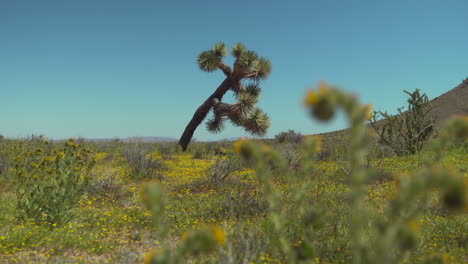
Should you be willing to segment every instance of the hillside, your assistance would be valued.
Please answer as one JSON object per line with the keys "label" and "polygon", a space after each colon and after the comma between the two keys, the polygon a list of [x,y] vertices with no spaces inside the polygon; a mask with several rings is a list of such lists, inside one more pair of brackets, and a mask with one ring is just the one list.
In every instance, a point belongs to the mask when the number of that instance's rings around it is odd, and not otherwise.
{"label": "hillside", "polygon": [[[434,107],[430,113],[431,116],[437,119],[436,127],[441,127],[451,117],[457,115],[468,115],[468,77],[459,84],[459,85],[445,93],[431,100]],[[318,134],[326,141],[328,139],[332,139],[340,138],[347,135],[349,129],[340,130]],[[381,125],[384,120],[381,120],[376,123]]]}
{"label": "hillside", "polygon": [[438,97],[434,98],[432,101],[434,108],[431,112],[431,116],[438,117],[437,126],[439,127],[443,125],[448,119],[454,115],[468,115],[468,78],[466,78],[461,84],[447,92]]}

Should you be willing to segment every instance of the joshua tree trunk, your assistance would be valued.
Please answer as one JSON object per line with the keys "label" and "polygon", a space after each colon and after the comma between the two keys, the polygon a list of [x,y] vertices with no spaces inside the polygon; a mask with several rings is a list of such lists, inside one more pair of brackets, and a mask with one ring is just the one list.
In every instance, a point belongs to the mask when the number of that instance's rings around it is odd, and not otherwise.
{"label": "joshua tree trunk", "polygon": [[193,116],[191,120],[186,127],[179,141],[179,144],[182,148],[184,152],[187,148],[187,147],[191,140],[194,133],[197,128],[205,118],[209,112],[213,105],[215,97],[220,101],[224,95],[231,87],[234,82],[232,81],[230,77],[227,77],[215,91],[211,96],[206,99],[203,103],[196,111]]}

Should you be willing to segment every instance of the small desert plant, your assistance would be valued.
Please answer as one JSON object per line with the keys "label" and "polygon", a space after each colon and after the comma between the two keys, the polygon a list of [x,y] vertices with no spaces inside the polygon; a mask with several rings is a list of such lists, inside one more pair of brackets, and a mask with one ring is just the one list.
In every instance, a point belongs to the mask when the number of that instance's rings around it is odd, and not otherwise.
{"label": "small desert plant", "polygon": [[209,174],[211,181],[216,182],[222,181],[226,179],[231,173],[241,169],[240,161],[238,156],[231,153],[229,153],[228,156],[224,157],[223,156],[216,158],[216,159],[213,165],[211,166],[209,170]]}
{"label": "small desert plant", "polygon": [[302,146],[292,143],[285,143],[287,144],[283,144],[279,145],[279,151],[281,155],[287,162],[289,168],[294,170],[298,170],[300,168],[302,159],[303,151]]}
{"label": "small desert plant", "polygon": [[287,130],[289,131],[284,132],[286,131],[281,132],[276,135],[275,136],[276,141],[279,143],[299,143],[297,144],[303,143],[304,139],[304,136],[300,133],[293,130]]}
{"label": "small desert plant", "polygon": [[6,163],[3,157],[0,156],[0,176],[6,169]]}
{"label": "small desert plant", "polygon": [[173,142],[157,142],[156,145],[157,150],[162,157],[162,158],[167,159],[171,158],[179,149],[177,143]]}
{"label": "small desert plant", "polygon": [[72,219],[75,215],[73,211],[84,194],[86,186],[89,180],[88,175],[94,163],[90,151],[75,143],[71,138],[61,146],[51,147],[46,146],[52,144],[47,141],[43,141],[42,145],[32,152],[17,156],[14,160],[17,177],[17,185],[16,189],[17,201],[17,211],[19,219],[23,220],[28,219],[38,223],[50,224],[51,226],[62,226]]}
{"label": "small desert plant", "polygon": [[[403,111],[403,108],[398,108],[398,115],[393,115],[380,111],[375,111],[371,120],[370,123],[377,133],[382,143],[392,148],[392,149],[397,155],[412,154],[419,153],[421,150],[424,144],[430,137],[433,131],[434,131],[435,121],[434,117],[430,116],[429,114],[433,107],[432,107],[426,94],[421,94],[419,89],[417,89],[413,92],[404,91],[409,97],[407,101],[408,105],[406,111]],[[382,126],[376,124],[378,118],[384,118]]]}
{"label": "small desert plant", "polygon": [[161,170],[165,168],[164,163],[156,157],[149,155],[153,152],[151,144],[141,143],[127,143],[121,150],[122,154],[128,163],[130,169],[131,177],[137,179],[149,179],[157,176],[157,173]]}
{"label": "small desert plant", "polygon": [[191,146],[189,149],[192,154],[193,152],[193,156],[191,156],[195,159],[204,159],[208,157],[208,149],[204,143],[196,142],[194,144],[193,142]]}

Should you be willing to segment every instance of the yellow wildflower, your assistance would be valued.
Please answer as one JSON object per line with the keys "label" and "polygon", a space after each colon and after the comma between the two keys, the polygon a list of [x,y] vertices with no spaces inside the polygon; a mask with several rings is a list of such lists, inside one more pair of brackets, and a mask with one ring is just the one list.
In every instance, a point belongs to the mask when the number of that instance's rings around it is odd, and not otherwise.
{"label": "yellow wildflower", "polygon": [[213,226],[210,228],[213,234],[215,240],[217,244],[222,245],[224,245],[225,241],[225,236],[223,230],[221,228],[214,226]]}
{"label": "yellow wildflower", "polygon": [[240,153],[241,148],[242,144],[243,144],[248,141],[248,139],[242,138],[240,139],[239,139],[233,143],[233,151],[236,153]]}
{"label": "yellow wildflower", "polygon": [[267,152],[272,150],[271,146],[267,145],[262,145],[261,147],[262,151]]}
{"label": "yellow wildflower", "polygon": [[415,232],[419,232],[420,228],[420,225],[418,221],[414,219],[412,219],[408,221],[407,224],[410,229]]}
{"label": "yellow wildflower", "polygon": [[318,97],[315,91],[311,90],[309,90],[306,94],[304,100],[304,105],[307,106],[311,106],[315,105],[318,101]]}
{"label": "yellow wildflower", "polygon": [[315,135],[314,137],[314,141],[315,145],[314,150],[315,152],[319,152],[321,151],[322,143],[321,136],[319,135]]}
{"label": "yellow wildflower", "polygon": [[329,88],[327,84],[323,81],[320,81],[318,85],[318,89],[319,93],[317,93],[321,96],[328,94]]}
{"label": "yellow wildflower", "polygon": [[150,264],[154,255],[160,254],[161,250],[159,249],[155,249],[151,250],[144,255],[144,263],[146,264]]}
{"label": "yellow wildflower", "polygon": [[364,107],[364,116],[365,120],[370,120],[372,117],[372,106],[370,104],[366,104]]}

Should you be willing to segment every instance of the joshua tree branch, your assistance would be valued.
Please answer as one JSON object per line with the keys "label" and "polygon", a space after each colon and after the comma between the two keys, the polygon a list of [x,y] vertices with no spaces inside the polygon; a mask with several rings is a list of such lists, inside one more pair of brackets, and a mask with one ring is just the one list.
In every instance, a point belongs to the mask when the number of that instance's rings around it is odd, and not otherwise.
{"label": "joshua tree branch", "polygon": [[235,92],[237,95],[243,88],[241,81],[240,80],[236,82],[235,82],[233,86],[232,85],[231,90]]}
{"label": "joshua tree branch", "polygon": [[218,66],[219,69],[223,71],[226,76],[228,77],[230,76],[232,72],[231,68],[222,62],[220,62]]}
{"label": "joshua tree branch", "polygon": [[253,78],[257,76],[258,74],[258,72],[254,72],[247,74],[243,77],[246,78]]}

